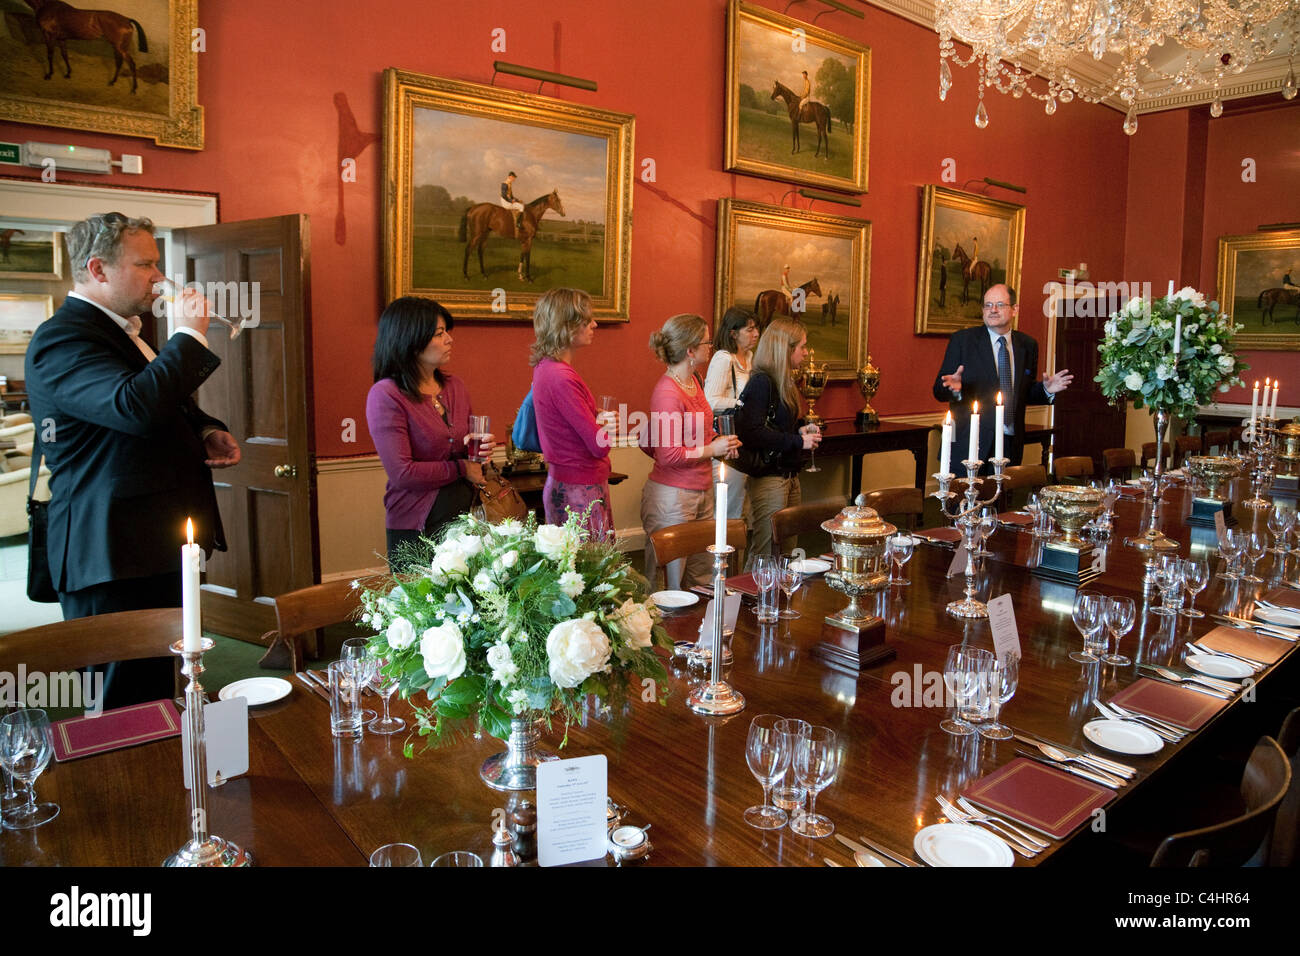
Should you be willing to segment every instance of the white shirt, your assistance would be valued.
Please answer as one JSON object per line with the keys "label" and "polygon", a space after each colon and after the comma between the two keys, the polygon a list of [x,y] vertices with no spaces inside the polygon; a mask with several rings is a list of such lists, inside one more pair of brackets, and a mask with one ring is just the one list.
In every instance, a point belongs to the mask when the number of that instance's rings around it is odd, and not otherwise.
{"label": "white shirt", "polygon": [[[705,384],[705,395],[715,413],[739,405],[737,399],[750,378],[751,370],[741,366],[737,358],[733,353],[722,350],[714,351],[707,370]],[[732,385],[733,372],[735,383],[734,392]]]}
{"label": "white shirt", "polygon": [[[142,323],[138,316],[124,317],[117,314],[94,300],[75,291],[69,291],[68,297],[79,299],[93,305],[104,313],[126,332],[148,361],[152,361],[157,355],[149,345],[140,338]],[[172,334],[185,333],[191,335],[207,349],[208,345],[206,337],[196,329],[185,327],[179,327]]]}

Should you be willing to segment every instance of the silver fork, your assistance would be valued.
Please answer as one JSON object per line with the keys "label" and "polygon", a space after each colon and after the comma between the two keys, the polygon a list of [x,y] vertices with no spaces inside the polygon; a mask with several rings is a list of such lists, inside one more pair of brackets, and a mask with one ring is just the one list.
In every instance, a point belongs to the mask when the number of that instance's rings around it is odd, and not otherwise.
{"label": "silver fork", "polygon": [[982,823],[1016,852],[1027,859],[1036,855],[1040,850],[1021,841],[1008,830],[998,827],[991,819],[971,815],[959,810],[941,795],[936,795],[936,799],[945,815],[951,821],[955,823]]}
{"label": "silver fork", "polygon": [[1112,704],[1108,705],[1098,701],[1094,701],[1095,708],[1109,719],[1134,722],[1151,730],[1166,741],[1177,742],[1181,740],[1182,734],[1173,730],[1163,723],[1145,716],[1120,711],[1117,706]]}
{"label": "silver fork", "polygon": [[1187,685],[1186,689],[1194,691],[1225,700],[1231,699],[1231,694],[1206,680],[1182,676],[1173,671],[1166,668],[1147,666],[1149,670],[1158,676],[1157,680],[1162,679],[1167,683],[1179,685]]}
{"label": "silver fork", "polygon": [[1049,847],[1049,843],[1017,826],[1009,821],[991,814],[977,807],[963,796],[959,795],[956,802],[958,806],[973,816],[983,816],[1000,823],[1016,832],[1032,845],[1045,849]]}

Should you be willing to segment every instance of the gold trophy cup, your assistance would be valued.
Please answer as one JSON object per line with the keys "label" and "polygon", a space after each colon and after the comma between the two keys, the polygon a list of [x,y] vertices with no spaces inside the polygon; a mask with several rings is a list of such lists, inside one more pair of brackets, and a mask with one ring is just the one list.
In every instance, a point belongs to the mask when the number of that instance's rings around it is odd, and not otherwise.
{"label": "gold trophy cup", "polygon": [[815,402],[824,392],[828,379],[825,363],[815,363],[814,358],[814,351],[810,349],[806,361],[800,368],[798,383],[800,394],[808,400],[809,404],[805,419],[807,423],[821,427],[826,421],[815,411]]}

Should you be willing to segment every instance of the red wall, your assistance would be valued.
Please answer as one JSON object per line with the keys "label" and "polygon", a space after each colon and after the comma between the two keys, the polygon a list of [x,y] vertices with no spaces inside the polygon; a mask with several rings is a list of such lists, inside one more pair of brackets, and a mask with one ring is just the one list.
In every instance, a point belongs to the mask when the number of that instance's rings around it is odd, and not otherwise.
{"label": "red wall", "polygon": [[[645,342],[666,316],[686,310],[712,316],[716,202],[721,195],[777,203],[788,185],[722,172],[725,0],[667,0],[639,5],[553,0],[543,7],[495,0],[463,4],[318,0],[309,6],[228,1],[200,4],[209,50],[200,58],[199,93],[207,115],[207,149],[197,153],[153,147],[139,140],[0,123],[0,138],[57,140],[144,154],[145,176],[105,178],[124,187],[217,191],[223,221],[305,211],[311,218],[317,453],[324,456],[371,451],[363,424],[370,352],[381,295],[380,146],[371,146],[358,161],[359,182],[346,186],[347,245],[333,242],[337,185],[335,92],[345,92],[363,131],[381,128],[382,69],[391,66],[484,83],[496,58],[595,78],[600,92],[545,88],[548,95],[637,114],[636,156],[656,159],[658,182],[635,188],[630,324],[603,327],[577,364],[594,390],[640,405],[660,372]],[[939,182],[944,158],[957,160],[957,185],[987,176],[1029,187],[1025,196],[993,189],[988,194],[1027,205],[1021,328],[1042,338],[1042,289],[1060,266],[1086,261],[1095,280],[1168,277],[1181,258],[1180,242],[1165,244],[1165,228],[1182,227],[1188,139],[1186,114],[1145,117],[1135,139],[1123,136],[1120,113],[1075,101],[1048,118],[1038,102],[989,93],[989,128],[975,128],[976,76],[961,69],[946,103],[937,101],[937,39],[932,32],[871,7],[863,20],[829,12],[818,23],[873,48],[869,193],[859,215],[873,222],[869,348],[884,377],[874,405],[886,415],[939,409],[929,392],[945,340],[912,335],[921,185]],[[1213,277],[1213,236],[1300,214],[1273,210],[1284,193],[1265,163],[1289,160],[1290,197],[1297,196],[1295,134],[1274,136],[1262,115],[1223,133],[1210,123],[1209,154],[1215,157],[1233,143],[1258,139],[1261,179],[1252,195],[1261,212],[1243,212],[1232,186],[1231,156],[1211,164],[1204,212],[1208,279]],[[501,431],[527,387],[529,326],[458,325],[454,367]],[[850,414],[861,400],[847,384],[834,387],[819,406],[830,415]],[[361,424],[356,444],[342,442],[340,422],[349,417]],[[507,30],[507,52],[490,51],[490,30]],[[1168,127],[1184,144],[1170,163]],[[535,85],[503,77],[499,85],[535,90]],[[1159,229],[1143,227],[1155,215]]]}

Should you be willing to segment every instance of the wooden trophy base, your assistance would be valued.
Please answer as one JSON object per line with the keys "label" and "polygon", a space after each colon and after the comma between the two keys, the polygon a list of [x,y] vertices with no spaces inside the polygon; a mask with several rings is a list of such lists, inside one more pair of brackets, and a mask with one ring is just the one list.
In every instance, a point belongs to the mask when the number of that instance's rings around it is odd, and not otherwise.
{"label": "wooden trophy base", "polygon": [[813,648],[813,655],[836,669],[856,674],[896,657],[896,650],[886,643],[886,628],[883,619],[873,616],[863,623],[855,624],[843,620],[836,615],[831,615],[824,618],[822,630],[822,641]]}
{"label": "wooden trophy base", "polygon": [[1088,543],[1073,545],[1052,541],[1044,546],[1040,563],[1030,572],[1036,576],[1077,588],[1090,582],[1099,576],[1101,571],[1093,560],[1093,546]]}
{"label": "wooden trophy base", "polygon": [[1237,525],[1237,519],[1232,516],[1232,501],[1221,501],[1216,499],[1196,497],[1193,501],[1192,513],[1184,520],[1189,525],[1216,528],[1215,515],[1222,512],[1225,527]]}
{"label": "wooden trophy base", "polygon": [[869,406],[858,411],[855,417],[855,424],[858,430],[865,431],[880,425],[879,415]]}

